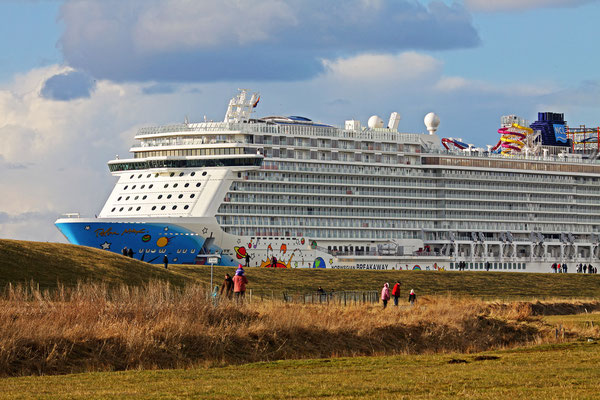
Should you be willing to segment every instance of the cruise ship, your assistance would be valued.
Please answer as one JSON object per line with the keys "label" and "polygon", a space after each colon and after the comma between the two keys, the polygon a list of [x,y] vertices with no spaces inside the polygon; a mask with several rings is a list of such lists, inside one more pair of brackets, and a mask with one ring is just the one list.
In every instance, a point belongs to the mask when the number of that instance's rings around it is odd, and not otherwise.
{"label": "cruise ship", "polygon": [[342,128],[320,123],[301,116],[254,116],[260,94],[241,89],[228,105],[224,120],[143,128],[137,132],[130,158],[109,160],[108,169],[118,180],[97,218],[85,218],[76,213],[65,214],[55,222],[69,242],[119,253],[127,251],[136,258],[151,263],[162,263],[166,255],[170,263],[184,264],[245,265],[252,267],[377,269],[384,270],[457,270],[529,272],[552,272],[551,264],[568,264],[567,273],[575,273],[577,264],[595,264],[600,257],[600,163],[597,159],[600,130],[568,127],[562,114],[545,112],[532,124],[516,116],[502,117],[498,143],[481,149],[456,138],[439,138],[436,132],[441,120],[433,112],[424,117],[426,133],[399,132],[400,114],[392,113],[387,124],[378,116],[372,116],[364,127],[359,120],[347,120]]}

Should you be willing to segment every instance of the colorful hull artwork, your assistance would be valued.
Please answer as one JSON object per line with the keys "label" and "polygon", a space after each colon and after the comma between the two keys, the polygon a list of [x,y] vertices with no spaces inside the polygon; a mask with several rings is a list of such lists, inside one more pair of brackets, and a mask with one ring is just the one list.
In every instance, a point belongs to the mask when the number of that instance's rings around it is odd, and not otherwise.
{"label": "colorful hull artwork", "polygon": [[[193,264],[198,262],[197,257],[200,253],[206,254],[211,253],[221,253],[218,247],[212,246],[208,249],[203,248],[206,240],[204,236],[174,224],[164,223],[134,223],[112,222],[59,222],[55,223],[59,229],[71,243],[110,251],[121,254],[124,248],[133,250],[133,258],[143,261],[161,265],[166,254],[170,263],[185,264]],[[236,265],[239,263],[229,256],[222,255],[220,265]]]}
{"label": "colorful hull artwork", "polygon": [[246,265],[246,257],[249,257],[248,263],[250,267],[275,268],[323,268],[389,270],[445,270],[446,266],[434,262],[418,263],[407,263],[389,260],[374,263],[356,259],[339,259],[320,250],[316,240],[301,238],[242,237],[229,235],[209,223],[184,227],[170,221],[150,223],[111,221],[101,222],[97,219],[86,219],[80,220],[64,219],[56,222],[57,227],[71,243],[105,250],[121,254],[124,248],[133,250],[133,258],[150,263],[163,264],[164,254],[168,256],[169,263],[184,264],[207,264],[211,254],[220,254],[220,259],[216,265],[229,266]]}

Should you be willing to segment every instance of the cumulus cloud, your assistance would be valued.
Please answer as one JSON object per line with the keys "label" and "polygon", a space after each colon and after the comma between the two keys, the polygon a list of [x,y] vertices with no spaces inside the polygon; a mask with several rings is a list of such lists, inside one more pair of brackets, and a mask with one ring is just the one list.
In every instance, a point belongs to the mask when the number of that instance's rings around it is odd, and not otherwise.
{"label": "cumulus cloud", "polygon": [[84,73],[77,71],[69,71],[52,76],[44,82],[41,90],[41,94],[44,98],[65,101],[82,98],[89,98],[95,87],[95,82],[91,77]]}
{"label": "cumulus cloud", "polygon": [[395,55],[381,54],[361,54],[357,56],[332,60],[323,60],[323,64],[330,75],[336,79],[350,80],[355,81],[359,80],[372,82],[377,80],[390,81],[411,81],[420,80],[440,73],[442,65],[440,61],[431,56],[414,52],[406,52]]}
{"label": "cumulus cloud", "polygon": [[464,0],[465,5],[469,10],[476,11],[491,12],[520,10],[542,8],[557,8],[576,7],[590,3],[596,2],[599,0],[504,0],[500,1],[486,0]]}
{"label": "cumulus cloud", "polygon": [[316,0],[257,0],[250,3],[233,0],[215,1],[160,0],[118,1],[67,0],[61,10],[61,18],[66,28],[59,43],[68,64],[97,78],[118,81],[203,81],[248,79],[257,80],[294,80],[311,78],[323,72],[322,58],[346,57],[364,52],[395,53],[404,49],[445,49],[471,47],[479,44],[480,39],[465,8],[457,3],[448,5],[440,1],[431,2],[426,6],[412,0],[398,0],[327,2]]}

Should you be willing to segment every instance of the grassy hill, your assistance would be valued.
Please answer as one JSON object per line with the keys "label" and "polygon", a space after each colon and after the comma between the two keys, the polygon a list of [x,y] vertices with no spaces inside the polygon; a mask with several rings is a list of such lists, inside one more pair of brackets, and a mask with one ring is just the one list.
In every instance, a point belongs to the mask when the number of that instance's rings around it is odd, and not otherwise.
{"label": "grassy hill", "polygon": [[151,280],[165,280],[177,285],[182,285],[186,282],[186,278],[160,267],[101,250],[88,247],[65,244],[9,240],[0,240],[0,287],[6,286],[9,282],[14,284],[33,281],[43,287],[55,287],[58,282],[68,286],[74,285],[79,281],[86,281],[105,282],[111,284],[119,284],[140,285]]}
{"label": "grassy hill", "polygon": [[[522,298],[545,298],[556,297],[567,298],[600,297],[600,275],[568,274],[542,274],[499,272],[437,271],[380,271],[313,269],[287,269],[253,268],[246,271],[250,282],[249,287],[255,293],[280,298],[282,292],[298,293],[315,291],[321,285],[326,291],[379,290],[385,281],[392,284],[397,280],[401,280],[403,293],[407,294],[410,289],[415,289],[417,295],[462,295],[501,299]],[[194,265],[170,265],[169,270],[98,249],[64,244],[5,240],[0,240],[0,288],[10,282],[14,283],[34,281],[42,287],[55,287],[58,281],[66,285],[74,285],[78,280],[89,281],[103,281],[113,284],[139,285],[152,280],[165,280],[177,285],[192,283],[208,284],[210,280],[210,267]],[[235,267],[214,267],[214,283],[220,284],[225,273],[233,274]]]}
{"label": "grassy hill", "polygon": [[[508,272],[428,271],[382,271],[319,269],[286,269],[252,268],[245,271],[250,282],[248,286],[254,293],[279,296],[284,291],[295,293],[315,291],[321,285],[328,293],[332,288],[335,292],[344,291],[380,290],[385,282],[389,282],[391,287],[397,279],[401,282],[403,293],[407,294],[413,288],[418,295],[447,295],[474,296],[491,299],[538,298],[567,298],[600,297],[600,275],[568,274],[543,274]],[[173,266],[174,271],[196,282],[205,283],[210,282],[210,268],[185,265]],[[233,273],[236,268],[226,267],[214,267],[215,283],[220,284],[225,273]]]}

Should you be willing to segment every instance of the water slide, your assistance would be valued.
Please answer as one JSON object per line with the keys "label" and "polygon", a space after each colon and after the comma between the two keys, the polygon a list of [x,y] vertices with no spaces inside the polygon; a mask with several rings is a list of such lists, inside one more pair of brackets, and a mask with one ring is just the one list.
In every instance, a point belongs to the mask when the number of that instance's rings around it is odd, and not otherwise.
{"label": "water slide", "polygon": [[452,138],[442,138],[442,140],[441,141],[446,150],[449,150],[449,144],[461,150],[463,150],[469,147],[469,145],[465,143]]}
{"label": "water slide", "polygon": [[512,126],[500,128],[497,132],[501,134],[501,140],[490,150],[494,151],[500,148],[501,155],[510,156],[521,152],[522,149],[525,145],[524,139],[534,131],[530,128],[521,126],[517,124],[513,124]]}

